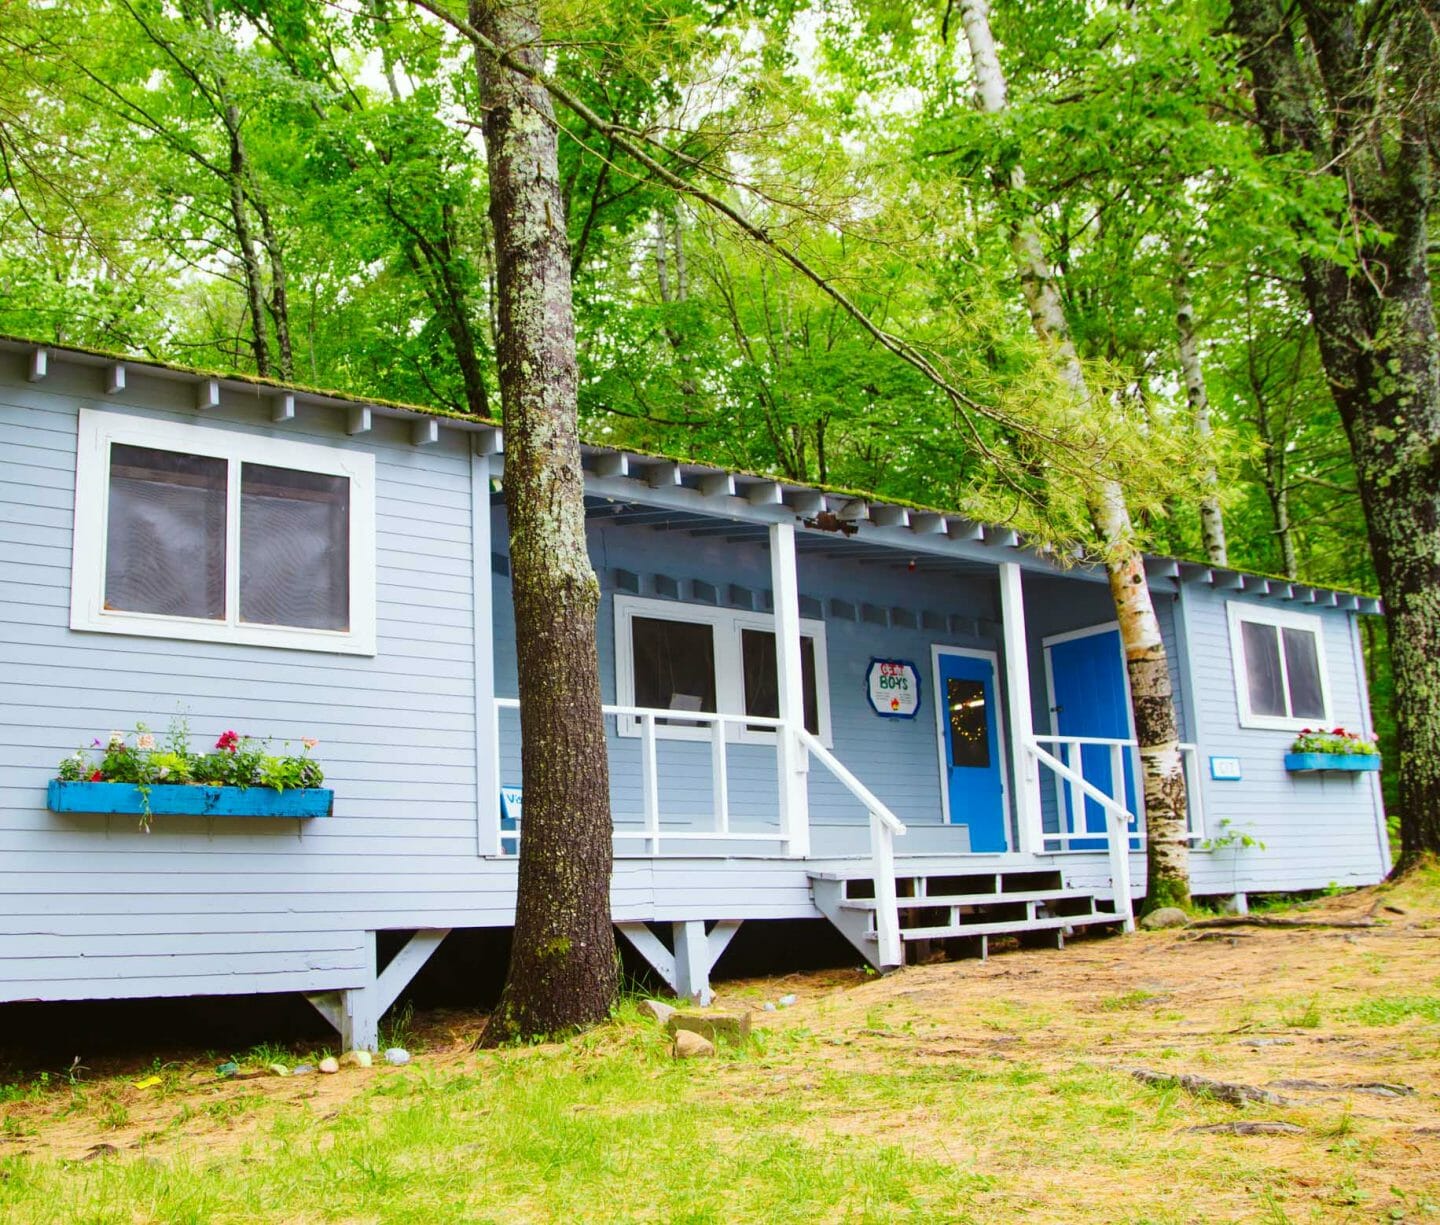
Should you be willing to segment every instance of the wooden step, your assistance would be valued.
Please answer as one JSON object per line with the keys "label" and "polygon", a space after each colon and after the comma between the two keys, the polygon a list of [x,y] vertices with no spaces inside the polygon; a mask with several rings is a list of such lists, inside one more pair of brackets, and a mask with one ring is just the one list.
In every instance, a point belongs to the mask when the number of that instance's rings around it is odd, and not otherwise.
{"label": "wooden step", "polygon": [[[956,906],[987,906],[1034,902],[1050,902],[1093,898],[1093,891],[1056,889],[1030,892],[974,894],[970,895],[940,895],[897,898],[898,909],[941,909]],[[844,909],[874,910],[877,902],[872,898],[847,899],[840,903]]]}
{"label": "wooden step", "polygon": [[900,934],[903,941],[979,936],[1023,934],[1029,932],[1120,922],[1120,917],[1112,913],[1093,913],[1088,915],[1066,916],[1054,916],[1038,919],[1021,919],[956,926],[902,929]]}

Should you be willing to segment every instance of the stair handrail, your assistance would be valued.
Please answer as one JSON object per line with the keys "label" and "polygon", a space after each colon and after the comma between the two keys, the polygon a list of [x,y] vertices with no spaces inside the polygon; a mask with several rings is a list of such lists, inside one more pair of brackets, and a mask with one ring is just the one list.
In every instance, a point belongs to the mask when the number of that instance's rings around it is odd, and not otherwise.
{"label": "stair handrail", "polygon": [[803,727],[795,729],[800,743],[814,757],[866,808],[869,817],[877,947],[876,960],[881,967],[895,967],[903,963],[894,857],[894,836],[906,834],[906,826],[812,733]]}
{"label": "stair handrail", "polygon": [[1129,825],[1132,815],[1122,805],[1084,778],[1082,774],[1040,746],[1035,737],[1027,737],[1026,749],[1036,760],[1079,789],[1088,798],[1100,805],[1110,822],[1107,838],[1116,913],[1122,920],[1125,932],[1134,931],[1133,902],[1131,895],[1129,860]]}

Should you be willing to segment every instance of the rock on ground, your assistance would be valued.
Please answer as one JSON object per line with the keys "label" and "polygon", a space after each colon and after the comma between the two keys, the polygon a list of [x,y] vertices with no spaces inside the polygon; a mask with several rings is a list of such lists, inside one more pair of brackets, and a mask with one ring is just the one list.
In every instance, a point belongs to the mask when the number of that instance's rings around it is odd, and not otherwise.
{"label": "rock on ground", "polygon": [[727,1013],[719,1012],[703,1014],[677,1013],[669,1018],[666,1024],[667,1032],[674,1036],[683,1030],[697,1033],[713,1042],[724,1041],[739,1045],[747,1041],[751,1031],[751,1014],[746,1011],[738,1013]]}
{"label": "rock on ground", "polygon": [[1139,921],[1141,927],[1147,930],[1157,930],[1183,927],[1189,924],[1189,916],[1181,909],[1174,907],[1163,907],[1152,912],[1144,917]]}
{"label": "rock on ground", "polygon": [[652,1017],[656,1021],[662,1025],[668,1024],[669,1019],[677,1013],[676,1008],[662,1001],[653,999],[645,999],[639,1006],[641,1012]]}
{"label": "rock on ground", "polygon": [[704,1057],[712,1057],[717,1053],[715,1044],[697,1032],[687,1029],[681,1029],[675,1032],[671,1055],[678,1059],[686,1059]]}

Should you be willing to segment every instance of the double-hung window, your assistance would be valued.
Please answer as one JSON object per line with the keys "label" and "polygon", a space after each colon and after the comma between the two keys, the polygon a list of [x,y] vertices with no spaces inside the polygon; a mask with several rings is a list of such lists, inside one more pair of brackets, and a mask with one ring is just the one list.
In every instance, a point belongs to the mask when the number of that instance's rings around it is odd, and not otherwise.
{"label": "double-hung window", "polygon": [[1289,731],[1330,722],[1328,686],[1326,674],[1321,618],[1315,615],[1233,601],[1228,604],[1229,627],[1241,726]]}
{"label": "double-hung window", "polygon": [[[657,735],[672,738],[710,738],[711,724],[683,718],[685,710],[777,719],[780,712],[774,617],[751,612],[618,595],[614,596],[618,704],[676,713],[656,720]],[[826,743],[830,743],[828,684],[825,665],[825,629],[822,621],[801,620],[802,691],[805,727]],[[772,727],[736,722],[730,735],[734,740],[759,742],[774,741]],[[639,719],[627,716],[619,720],[620,735],[638,735]]]}
{"label": "double-hung window", "polygon": [[79,424],[71,615],[72,629],[357,654],[375,652],[374,459],[369,454],[223,429],[82,409]]}

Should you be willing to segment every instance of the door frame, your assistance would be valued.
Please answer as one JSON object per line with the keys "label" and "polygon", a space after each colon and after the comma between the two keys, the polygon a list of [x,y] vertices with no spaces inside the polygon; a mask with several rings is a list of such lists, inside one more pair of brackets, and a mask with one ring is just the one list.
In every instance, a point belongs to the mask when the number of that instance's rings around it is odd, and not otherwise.
{"label": "door frame", "polygon": [[952,823],[949,800],[949,758],[947,740],[948,722],[946,718],[945,690],[940,673],[941,655],[951,655],[988,660],[992,668],[992,685],[995,707],[996,750],[1000,767],[1002,832],[1006,850],[995,854],[1008,853],[1013,850],[1011,831],[1007,743],[1004,712],[1001,706],[1001,679],[998,651],[931,644],[932,672],[934,683],[938,761],[943,822],[947,827]]}
{"label": "door frame", "polygon": [[[1050,647],[1062,643],[1113,631],[1119,633],[1120,627],[1118,619],[1043,637],[1041,643],[1046,683],[1047,721],[1052,737],[1059,735],[1056,713],[1052,659]],[[1135,739],[1133,701],[1122,637],[1118,646],[1122,679],[1124,684],[1127,720],[1130,726],[1129,739]],[[1053,780],[1056,797],[1058,819],[1063,822],[1067,798],[1065,781],[1057,775]],[[1143,818],[1143,787],[1137,771],[1135,800],[1138,818]]]}

